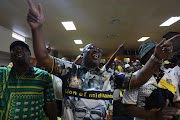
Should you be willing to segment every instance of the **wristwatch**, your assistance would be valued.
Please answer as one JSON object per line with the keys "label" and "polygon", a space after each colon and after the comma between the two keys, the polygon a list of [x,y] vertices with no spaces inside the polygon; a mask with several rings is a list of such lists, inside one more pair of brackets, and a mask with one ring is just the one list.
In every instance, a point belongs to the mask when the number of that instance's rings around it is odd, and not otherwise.
{"label": "wristwatch", "polygon": [[159,59],[152,54],[151,58],[153,61],[161,64],[163,61]]}

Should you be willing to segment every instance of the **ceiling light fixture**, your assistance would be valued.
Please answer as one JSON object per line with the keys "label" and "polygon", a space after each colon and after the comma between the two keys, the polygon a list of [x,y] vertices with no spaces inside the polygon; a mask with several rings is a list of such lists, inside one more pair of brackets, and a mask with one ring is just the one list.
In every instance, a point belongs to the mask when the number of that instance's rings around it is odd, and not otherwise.
{"label": "ceiling light fixture", "polygon": [[80,51],[83,51],[83,48],[80,48]]}
{"label": "ceiling light fixture", "polygon": [[64,26],[67,31],[70,30],[76,30],[76,28],[73,22],[74,21],[69,21],[65,22],[61,22],[63,26]]}
{"label": "ceiling light fixture", "polygon": [[144,41],[150,38],[151,37],[143,37],[138,40],[139,42]]}
{"label": "ceiling light fixture", "polygon": [[82,41],[83,40],[74,40],[75,44],[83,44]]}
{"label": "ceiling light fixture", "polygon": [[170,18],[160,25],[161,26],[169,26],[178,21],[179,19],[180,21],[180,17],[172,17]]}
{"label": "ceiling light fixture", "polygon": [[18,40],[20,40],[24,42],[25,42],[25,37],[22,36],[14,32],[12,32],[12,37]]}

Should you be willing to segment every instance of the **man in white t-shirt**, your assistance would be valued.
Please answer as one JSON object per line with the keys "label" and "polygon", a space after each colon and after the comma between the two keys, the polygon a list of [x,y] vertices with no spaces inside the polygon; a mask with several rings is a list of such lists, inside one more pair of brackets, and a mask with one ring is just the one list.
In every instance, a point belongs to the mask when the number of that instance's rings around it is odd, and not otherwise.
{"label": "man in white t-shirt", "polygon": [[[126,90],[123,95],[123,103],[127,106],[126,108],[126,112],[131,115],[134,116],[136,120],[141,120],[141,118],[146,119],[154,119],[152,120],[159,119],[165,119],[174,109],[178,109],[175,107],[179,105],[178,101],[179,102],[180,101],[179,94],[178,84],[174,76],[167,72],[160,69],[156,69],[158,70],[154,71],[154,75],[142,86],[138,88],[129,90]],[[145,64],[148,60],[154,51],[154,49],[156,45],[156,43],[152,41],[147,41],[149,42],[143,43],[140,47],[139,52],[141,56],[141,60],[142,64]],[[161,116],[154,116],[152,115],[156,112],[162,112]],[[166,106],[167,107],[167,111],[166,112],[162,111],[162,108]],[[138,72],[134,73],[137,74]]]}

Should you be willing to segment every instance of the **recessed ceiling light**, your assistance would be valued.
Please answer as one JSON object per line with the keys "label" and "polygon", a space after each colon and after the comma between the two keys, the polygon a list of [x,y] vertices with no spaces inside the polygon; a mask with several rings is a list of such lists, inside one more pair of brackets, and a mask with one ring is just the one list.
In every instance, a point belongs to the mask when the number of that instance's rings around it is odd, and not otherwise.
{"label": "recessed ceiling light", "polygon": [[76,28],[73,22],[74,21],[68,21],[66,22],[61,22],[63,26],[64,26],[66,30],[76,30]]}
{"label": "recessed ceiling light", "polygon": [[169,26],[178,21],[179,19],[180,21],[180,17],[172,17],[170,18],[160,25],[161,26]]}
{"label": "recessed ceiling light", "polygon": [[22,36],[14,32],[12,32],[12,37],[14,38],[25,42],[25,37]]}
{"label": "recessed ceiling light", "polygon": [[81,40],[74,40],[75,44],[83,44]]}
{"label": "recessed ceiling light", "polygon": [[80,51],[83,51],[83,48],[80,48]]}
{"label": "recessed ceiling light", "polygon": [[139,41],[144,41],[150,38],[151,37],[143,37],[138,40]]}

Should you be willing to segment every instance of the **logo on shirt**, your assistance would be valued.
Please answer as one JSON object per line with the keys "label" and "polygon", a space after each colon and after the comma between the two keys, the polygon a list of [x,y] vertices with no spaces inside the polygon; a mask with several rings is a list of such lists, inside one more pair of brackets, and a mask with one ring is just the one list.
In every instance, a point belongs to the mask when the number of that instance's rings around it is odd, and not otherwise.
{"label": "logo on shirt", "polygon": [[75,88],[82,89],[82,81],[79,77],[78,79],[77,76],[73,76],[72,75],[71,80],[69,84],[69,87]]}
{"label": "logo on shirt", "polygon": [[171,85],[172,85],[172,80],[170,79],[166,79],[167,83]]}

